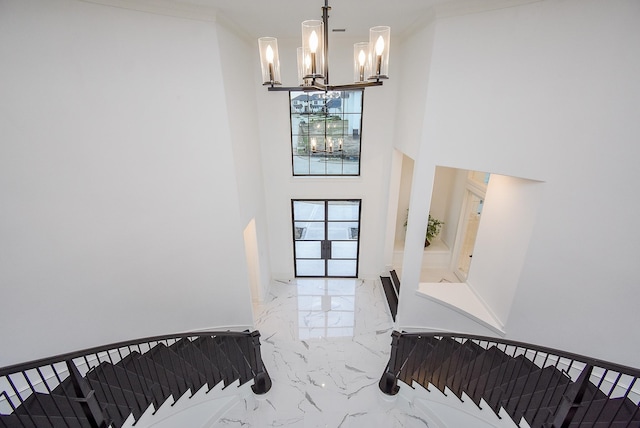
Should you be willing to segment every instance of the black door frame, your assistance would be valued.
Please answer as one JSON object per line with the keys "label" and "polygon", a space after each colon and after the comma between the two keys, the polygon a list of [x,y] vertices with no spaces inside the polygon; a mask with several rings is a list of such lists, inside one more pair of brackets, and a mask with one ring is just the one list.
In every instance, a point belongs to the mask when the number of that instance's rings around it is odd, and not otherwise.
{"label": "black door frame", "polygon": [[[360,232],[361,228],[362,199],[357,199],[352,198],[348,199],[291,199],[291,209],[293,248],[294,276],[304,278],[358,278],[359,269]],[[328,212],[329,202],[358,202],[358,216],[357,220],[358,226],[358,232],[356,240],[357,245],[355,262],[356,262],[355,276],[328,276],[328,260],[355,260],[351,258],[345,259],[335,259],[331,257],[331,242],[336,241],[344,241],[335,239],[329,239],[328,235],[329,231],[328,224],[330,221],[328,217]],[[310,221],[308,220],[300,220],[295,218],[294,206],[295,202],[324,202],[324,220],[315,220],[315,221],[324,223],[324,239],[320,241],[321,245],[321,254],[320,259],[324,261],[324,276],[298,275],[297,267],[296,242],[296,221]],[[354,222],[354,220],[331,220],[331,222]],[[300,260],[319,260],[315,259],[300,258]],[[345,241],[352,242],[353,240],[343,240]]]}

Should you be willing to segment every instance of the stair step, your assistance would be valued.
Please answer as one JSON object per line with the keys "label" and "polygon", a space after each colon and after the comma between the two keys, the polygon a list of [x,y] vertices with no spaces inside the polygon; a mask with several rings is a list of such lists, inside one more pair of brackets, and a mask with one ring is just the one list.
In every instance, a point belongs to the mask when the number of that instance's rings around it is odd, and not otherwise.
{"label": "stair step", "polygon": [[[186,381],[187,386],[194,393],[202,387],[206,382],[205,377],[196,369],[190,364],[181,359],[175,352],[163,344],[159,343],[149,351],[145,353],[145,357],[149,358],[169,371],[177,375]],[[177,399],[180,397],[173,397]]]}
{"label": "stair step", "polygon": [[391,314],[393,321],[395,321],[397,313],[398,303],[398,297],[395,291],[390,277],[386,277],[380,276],[380,278],[386,298]]}
{"label": "stair step", "polygon": [[130,371],[135,372],[146,384],[154,399],[153,404],[156,409],[160,407],[166,400],[171,395],[177,398],[181,396],[188,389],[184,380],[173,373],[167,371],[164,367],[157,364],[152,360],[137,352],[133,352],[116,365]]}
{"label": "stair step", "polygon": [[596,400],[591,402],[587,401],[577,410],[572,423],[590,423],[604,421],[626,421],[630,420],[640,422],[640,410],[636,411],[639,408],[626,398],[605,399]]}
{"label": "stair step", "polygon": [[44,415],[70,417],[85,417],[82,407],[80,403],[69,398],[69,397],[36,392],[32,394],[25,400],[23,404],[16,408],[14,413],[24,415],[28,414],[35,415]]}
{"label": "stair step", "polygon": [[[126,419],[129,413],[133,414],[136,420],[141,416],[151,403],[151,400],[142,394],[122,389],[108,381],[92,379],[88,375],[87,379],[91,387],[95,392],[96,397],[99,402],[111,404],[117,406],[118,414],[122,419]],[[113,414],[109,413],[110,417]],[[126,409],[126,411],[121,410]]]}
{"label": "stair step", "polygon": [[[122,404],[114,403],[112,399],[108,399],[103,395],[101,395],[96,392],[96,397],[104,413],[106,418],[112,421],[113,426],[118,427],[122,426],[127,417],[132,413],[130,408],[126,403]],[[64,398],[70,398],[76,396],[74,388],[69,377],[67,378],[51,392],[51,396],[60,396]],[[96,390],[96,387],[92,385],[92,389]]]}
{"label": "stair step", "polygon": [[0,415],[0,426],[8,428],[90,428],[91,426],[89,422],[86,418],[51,416],[14,414],[8,415]]}
{"label": "stair step", "polygon": [[[238,366],[236,352],[229,348],[227,341],[217,337],[203,337],[193,342],[194,345],[203,352],[215,367],[219,368],[219,372],[222,376],[225,388],[239,378],[241,385],[247,382],[246,373],[244,375],[238,370]],[[252,375],[249,375],[251,380]]]}
{"label": "stair step", "polygon": [[450,368],[445,365],[452,353],[462,347],[462,344],[450,338],[442,338],[422,361],[418,368],[413,371],[413,379],[425,387],[430,383],[444,393],[444,389],[445,383],[438,378],[434,377],[435,372],[439,370],[447,372]]}
{"label": "stair step", "polygon": [[178,342],[172,346],[173,350],[205,376],[209,389],[213,388],[216,385],[223,379],[223,376],[215,365],[205,354],[197,344],[202,342],[201,337],[193,341],[185,338]]}
{"label": "stair step", "polygon": [[398,295],[399,297],[400,287],[400,281],[395,270],[391,270],[390,273],[391,279],[397,296]]}
{"label": "stair step", "polygon": [[476,379],[470,382],[467,393],[474,398],[475,403],[479,403],[480,398],[490,397],[493,391],[497,389],[497,396],[501,390],[501,385],[508,384],[513,380],[523,377],[522,382],[526,382],[526,375],[541,369],[523,356],[520,355],[514,358],[510,358],[498,366],[483,374]]}
{"label": "stair step", "polygon": [[559,371],[552,367],[548,367],[531,374],[529,377],[522,377],[502,386],[502,392],[499,403],[511,415],[518,420],[523,417],[527,420],[533,422],[537,408],[546,408],[550,410],[550,413],[554,413],[561,401],[563,395],[566,394],[570,380]]}
{"label": "stair step", "polygon": [[[399,379],[410,385],[415,379],[417,383],[421,383],[417,377],[421,374],[416,372],[421,366],[423,362],[427,357],[439,343],[439,340],[431,337],[422,337],[420,338],[416,337],[408,337],[401,341],[397,350],[397,354],[405,356],[406,362],[399,375]],[[422,385],[428,387],[427,382]]]}
{"label": "stair step", "polygon": [[459,396],[463,391],[469,395],[476,404],[480,405],[480,397],[472,396],[474,388],[469,388],[470,384],[483,375],[489,372],[493,369],[500,366],[511,358],[505,354],[500,350],[493,346],[470,361],[455,374],[451,376],[447,381],[452,391]]}
{"label": "stair step", "polygon": [[[456,349],[441,365],[439,368],[434,371],[431,382],[440,390],[442,391],[445,386],[449,387],[447,380],[459,372],[461,368],[477,357],[486,350],[470,340],[467,340],[464,344]],[[461,393],[457,395],[459,399],[463,397]]]}

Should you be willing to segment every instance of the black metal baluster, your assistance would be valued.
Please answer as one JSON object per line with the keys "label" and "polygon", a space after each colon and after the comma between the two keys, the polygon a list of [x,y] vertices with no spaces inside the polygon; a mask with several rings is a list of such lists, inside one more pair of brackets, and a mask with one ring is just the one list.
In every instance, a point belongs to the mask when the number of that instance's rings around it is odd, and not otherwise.
{"label": "black metal baluster", "polygon": [[[6,378],[7,379],[15,394],[15,395],[20,403],[17,407],[19,407],[23,405],[24,404],[24,400],[23,400],[21,395],[10,376],[11,375],[7,375]],[[38,426],[35,422],[34,418],[29,409],[25,407],[25,411],[28,417],[34,425],[34,426]],[[21,424],[24,426],[24,424],[21,419],[19,419]],[[23,376],[24,378],[24,372],[20,372]]]}
{"label": "black metal baluster", "polygon": [[[42,372],[40,367],[37,367],[36,370],[50,397],[52,392]],[[53,404],[60,415],[63,419],[66,426],[70,426],[67,420],[66,420],[64,412],[61,409],[57,401],[52,397]],[[71,411],[72,409],[73,414],[76,418],[80,418],[76,413],[75,407],[71,406]]]}

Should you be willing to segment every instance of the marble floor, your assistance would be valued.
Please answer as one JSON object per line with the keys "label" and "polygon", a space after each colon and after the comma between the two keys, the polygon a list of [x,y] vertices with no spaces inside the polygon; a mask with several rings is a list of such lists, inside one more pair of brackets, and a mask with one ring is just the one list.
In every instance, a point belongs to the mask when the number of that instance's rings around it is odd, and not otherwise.
{"label": "marble floor", "polygon": [[420,427],[430,426],[418,408],[399,396],[391,400],[378,389],[378,382],[388,360],[393,326],[380,285],[376,282],[353,279],[298,279],[272,283],[269,296],[264,303],[256,307],[256,328],[261,332],[262,356],[273,382],[272,389],[263,396],[251,396],[242,400],[223,415],[212,427],[289,427],[304,428],[327,427],[335,428]]}

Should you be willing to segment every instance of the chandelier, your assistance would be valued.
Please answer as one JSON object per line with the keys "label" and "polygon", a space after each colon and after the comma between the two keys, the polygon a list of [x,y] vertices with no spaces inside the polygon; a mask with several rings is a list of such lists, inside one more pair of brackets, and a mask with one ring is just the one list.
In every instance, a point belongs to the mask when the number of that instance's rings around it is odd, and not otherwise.
{"label": "chandelier", "polygon": [[302,22],[302,46],[297,49],[298,78],[300,86],[292,87],[281,87],[279,56],[278,52],[277,39],[273,37],[263,37],[258,39],[263,85],[268,87],[268,91],[337,91],[362,88],[372,86],[380,86],[384,83],[380,80],[388,78],[390,35],[390,26],[379,26],[370,28],[369,35],[369,42],[362,42],[354,44],[354,83],[331,85],[329,81],[328,53],[328,27],[329,11],[328,0],[326,0],[322,10],[322,20],[310,20]]}

